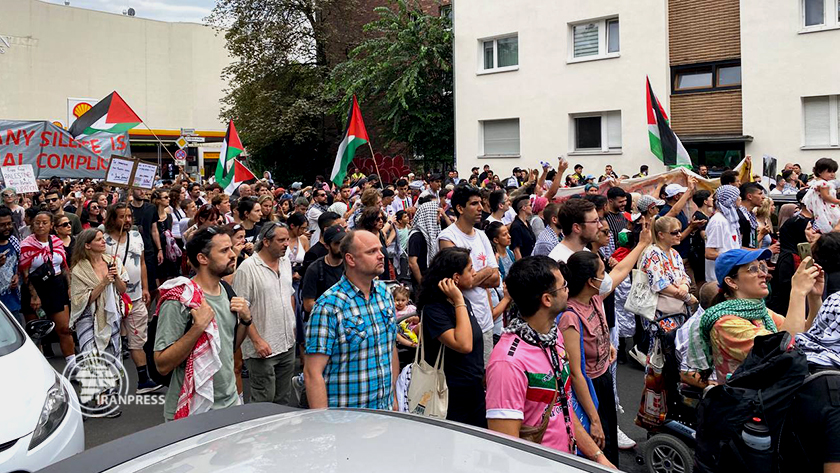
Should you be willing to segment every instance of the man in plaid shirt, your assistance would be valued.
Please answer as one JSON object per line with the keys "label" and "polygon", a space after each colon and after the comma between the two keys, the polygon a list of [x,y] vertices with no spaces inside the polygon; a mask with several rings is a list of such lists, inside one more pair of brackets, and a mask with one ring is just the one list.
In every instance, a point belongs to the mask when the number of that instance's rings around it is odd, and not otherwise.
{"label": "man in plaid shirt", "polygon": [[391,409],[396,405],[393,384],[400,373],[395,340],[397,329],[393,299],[383,283],[374,279],[383,272],[384,259],[379,238],[372,233],[364,231],[350,231],[342,241],[341,248],[345,266],[345,275],[333,286],[317,299],[306,329],[306,359],[304,375],[307,398],[311,408],[340,407]]}

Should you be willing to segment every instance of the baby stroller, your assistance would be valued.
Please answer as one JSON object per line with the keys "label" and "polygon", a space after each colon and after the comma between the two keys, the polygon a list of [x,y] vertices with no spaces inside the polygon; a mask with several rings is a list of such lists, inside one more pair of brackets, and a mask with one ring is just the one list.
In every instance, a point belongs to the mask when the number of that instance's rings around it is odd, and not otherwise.
{"label": "baby stroller", "polygon": [[[676,330],[683,322],[665,321],[657,312],[657,320],[651,323],[652,331],[651,348],[646,370],[645,383],[639,414],[636,419],[636,424],[648,431],[647,440],[640,454],[636,458],[638,465],[647,465],[647,471],[651,473],[692,473],[694,466],[695,431],[697,418],[696,411],[703,393],[701,388],[690,386],[680,380],[680,367],[676,352]],[[652,411],[659,415],[650,415]]]}

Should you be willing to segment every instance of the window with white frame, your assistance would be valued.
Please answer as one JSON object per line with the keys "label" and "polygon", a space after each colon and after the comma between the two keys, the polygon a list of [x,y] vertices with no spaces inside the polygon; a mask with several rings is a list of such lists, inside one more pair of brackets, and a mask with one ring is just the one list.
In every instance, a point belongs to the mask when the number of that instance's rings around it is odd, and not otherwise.
{"label": "window with white frame", "polygon": [[617,17],[570,24],[570,49],[569,56],[571,61],[576,61],[618,56],[620,48],[619,19]]}
{"label": "window with white frame", "polygon": [[509,70],[514,70],[518,68],[518,35],[512,35],[508,36],[480,40],[481,62],[481,72],[499,72]]}
{"label": "window with white frame", "polygon": [[480,128],[482,136],[483,156],[520,156],[520,128],[519,117],[514,119],[486,120],[480,122]]}
{"label": "window with white frame", "polygon": [[840,95],[807,97],[802,98],[803,106],[803,146],[820,148],[840,146]]}
{"label": "window with white frame", "polygon": [[620,152],[622,148],[621,117],[621,111],[580,114],[573,114],[570,121],[571,129],[571,136],[574,152],[588,152],[597,153]]}
{"label": "window with white frame", "polygon": [[815,30],[840,27],[840,0],[801,0],[801,6],[802,25],[805,30]]}

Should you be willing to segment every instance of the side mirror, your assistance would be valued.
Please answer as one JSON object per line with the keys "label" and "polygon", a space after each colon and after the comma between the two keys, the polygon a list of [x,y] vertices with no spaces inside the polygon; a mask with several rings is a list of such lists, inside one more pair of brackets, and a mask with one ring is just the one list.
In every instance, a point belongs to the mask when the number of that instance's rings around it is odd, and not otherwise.
{"label": "side mirror", "polygon": [[49,335],[55,329],[55,324],[53,321],[44,319],[35,319],[37,320],[32,320],[26,323],[25,331],[30,338],[35,342],[37,342]]}

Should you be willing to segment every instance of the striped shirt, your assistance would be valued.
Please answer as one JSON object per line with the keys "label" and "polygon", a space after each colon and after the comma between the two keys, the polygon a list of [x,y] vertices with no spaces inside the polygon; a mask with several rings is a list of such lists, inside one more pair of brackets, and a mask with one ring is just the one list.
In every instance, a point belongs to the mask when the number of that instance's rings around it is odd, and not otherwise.
{"label": "striped shirt", "polygon": [[383,409],[390,409],[393,404],[391,365],[397,330],[393,298],[383,282],[373,281],[370,296],[366,298],[360,289],[348,280],[345,275],[340,280],[317,299],[306,329],[306,354],[325,354],[330,357],[323,373],[326,387],[329,407],[341,407]]}

